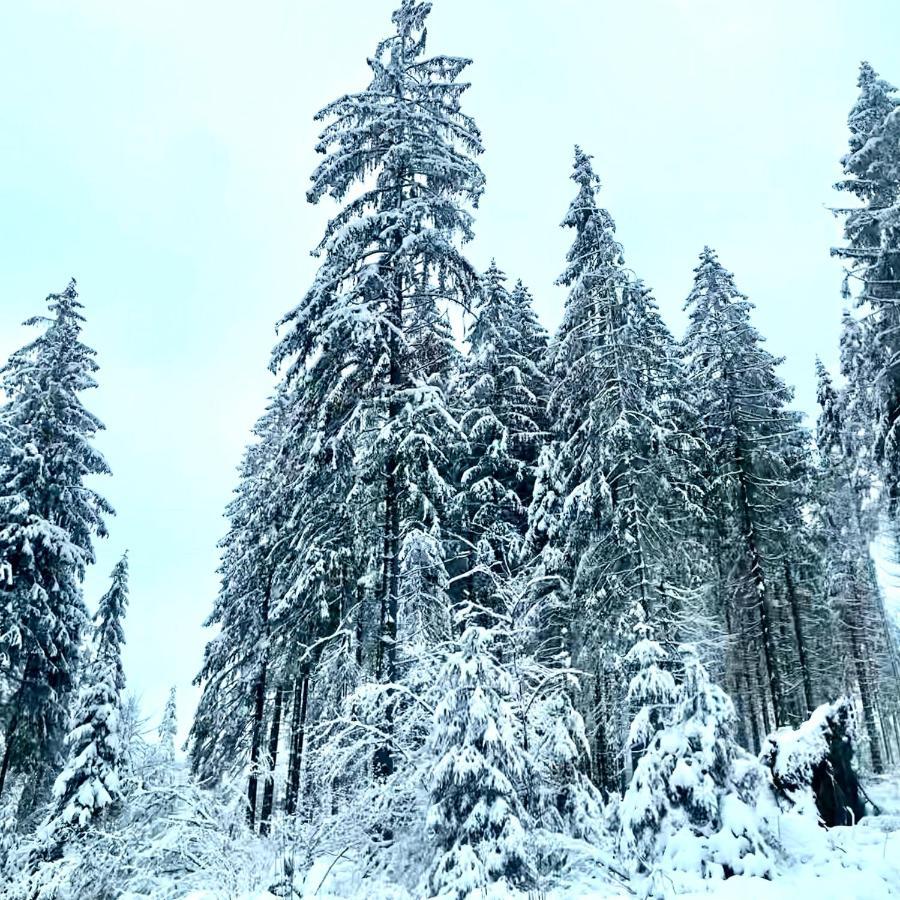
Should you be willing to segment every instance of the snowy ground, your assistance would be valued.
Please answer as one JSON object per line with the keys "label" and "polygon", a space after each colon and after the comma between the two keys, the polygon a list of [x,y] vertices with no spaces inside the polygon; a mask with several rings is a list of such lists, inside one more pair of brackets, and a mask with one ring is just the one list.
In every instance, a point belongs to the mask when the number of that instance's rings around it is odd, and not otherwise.
{"label": "snowy ground", "polygon": [[[616,900],[646,896],[698,898],[716,897],[725,900],[879,900],[900,897],[900,768],[889,777],[866,783],[866,790],[882,812],[867,817],[855,826],[823,830],[808,818],[787,812],[779,820],[780,841],[785,852],[777,877],[770,881],[754,877],[735,876],[725,881],[676,882],[662,874],[656,881],[656,893],[648,892],[648,884],[624,881],[603,863],[608,862],[616,869],[615,861],[598,852],[592,860],[581,853],[565,885],[550,886],[526,896],[499,890],[482,895],[486,900]],[[348,861],[323,858],[307,874],[300,897],[329,900],[421,900],[401,888],[358,880]],[[188,900],[222,900],[213,894],[192,894]],[[242,900],[278,900],[273,895],[265,893]]]}

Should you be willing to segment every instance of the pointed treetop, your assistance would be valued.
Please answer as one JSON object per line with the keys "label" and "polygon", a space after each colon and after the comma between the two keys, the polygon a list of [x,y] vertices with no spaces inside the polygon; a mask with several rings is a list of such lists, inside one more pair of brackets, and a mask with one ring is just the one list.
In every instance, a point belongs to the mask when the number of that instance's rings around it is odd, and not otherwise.
{"label": "pointed treetop", "polygon": [[830,386],[832,382],[830,374],[827,368],[820,357],[816,354],[815,359],[815,365],[817,380],[820,388],[825,385]]}
{"label": "pointed treetop", "polygon": [[[841,164],[848,178],[836,185],[836,189],[850,191],[871,207],[881,208],[895,204],[900,176],[898,168],[896,148],[900,135],[900,101],[895,95],[896,88],[880,77],[867,62],[861,64],[858,82],[860,93],[848,116],[848,124],[850,132],[849,152],[842,157]],[[848,216],[845,226],[845,233],[852,245],[861,239],[865,245],[873,241],[865,211],[844,211]],[[851,254],[850,259],[857,259]]]}
{"label": "pointed treetop", "polygon": [[591,275],[603,282],[608,282],[615,269],[624,263],[622,247],[614,238],[616,228],[614,220],[607,210],[597,205],[597,196],[601,183],[592,166],[592,157],[576,145],[575,160],[571,178],[579,187],[578,193],[570,205],[560,227],[576,229],[577,236],[567,256],[568,267],[557,280],[557,284],[571,286],[583,276]]}
{"label": "pointed treetop", "polygon": [[701,264],[709,265],[718,264],[718,255],[716,250],[707,245],[705,245],[700,255]]}
{"label": "pointed treetop", "polygon": [[866,356],[863,350],[864,336],[862,324],[848,309],[844,309],[842,314],[841,333],[839,342],[841,358],[841,374],[849,379],[857,372],[858,368],[866,363]]}
{"label": "pointed treetop", "polygon": [[834,387],[830,374],[818,356],[816,360],[817,384],[817,402],[820,407],[821,411],[816,424],[816,441],[820,451],[826,453],[841,446],[841,441],[843,434],[842,414],[840,402],[840,396]]}
{"label": "pointed treetop", "polygon": [[860,90],[860,94],[849,115],[848,122],[851,133],[851,148],[853,152],[859,150],[866,141],[881,125],[886,117],[897,105],[897,100],[891,96],[897,89],[879,76],[868,62],[863,61],[860,66],[860,71],[857,83]]}
{"label": "pointed treetop", "polygon": [[571,177],[573,181],[585,188],[590,188],[596,191],[600,189],[601,185],[600,180],[593,169],[592,162],[593,156],[587,153],[577,144],[574,150],[574,161],[573,172]]}
{"label": "pointed treetop", "polygon": [[732,300],[737,301],[749,311],[754,306],[736,286],[733,274],[722,265],[715,250],[707,245],[700,254],[698,266],[694,270],[695,276],[694,285],[684,305],[685,310],[695,307],[699,308],[710,305],[720,306],[727,304]]}
{"label": "pointed treetop", "polygon": [[483,284],[489,289],[497,285],[501,285],[505,283],[507,279],[505,272],[501,270],[497,263],[496,258],[492,258],[489,267],[484,273],[482,277]]}
{"label": "pointed treetop", "polygon": [[94,619],[95,623],[95,651],[97,660],[113,665],[116,673],[116,688],[121,692],[125,686],[124,670],[121,659],[121,647],[125,642],[123,622],[128,601],[128,556],[127,551],[112,570],[110,587],[100,600]]}
{"label": "pointed treetop", "polygon": [[173,759],[175,752],[175,738],[177,731],[177,720],[176,689],[173,685],[170,690],[158,731],[160,746],[164,756],[168,759]]}
{"label": "pointed treetop", "polygon": [[60,318],[71,317],[83,321],[83,317],[76,311],[84,307],[78,300],[78,296],[76,279],[72,277],[64,291],[57,294],[50,294],[47,298],[48,308]]}
{"label": "pointed treetop", "polygon": [[530,358],[535,365],[542,365],[548,344],[548,336],[535,311],[533,294],[521,279],[517,279],[510,296],[510,302],[515,312],[519,331]]}
{"label": "pointed treetop", "polygon": [[420,30],[424,28],[424,23],[431,11],[432,4],[423,0],[402,0],[401,4],[392,14],[391,19],[401,33],[408,34],[414,30]]}

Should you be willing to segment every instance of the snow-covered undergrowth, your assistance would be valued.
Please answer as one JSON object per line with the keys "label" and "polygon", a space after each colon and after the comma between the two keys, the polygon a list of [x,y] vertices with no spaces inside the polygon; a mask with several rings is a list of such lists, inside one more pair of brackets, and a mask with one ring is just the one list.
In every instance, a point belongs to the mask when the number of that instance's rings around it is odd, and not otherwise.
{"label": "snow-covered undergrowth", "polygon": [[[867,786],[868,793],[881,806],[882,814],[865,817],[858,825],[826,829],[819,827],[814,818],[795,810],[777,813],[774,824],[782,847],[771,880],[751,875],[737,875],[724,881],[712,881],[680,872],[675,879],[670,872],[658,871],[651,880],[629,880],[623,877],[611,848],[591,848],[574,840],[558,849],[571,860],[566,874],[528,894],[499,889],[475,897],[557,900],[608,900],[650,896],[669,897],[719,897],[728,900],[878,900],[900,896],[900,770]],[[351,859],[322,855],[302,878],[297,877],[295,897],[331,900],[423,900],[393,884],[360,877],[358,868]],[[212,890],[190,893],[190,900],[216,900],[229,895]],[[242,900],[275,900],[278,895],[263,889],[243,895]],[[262,866],[271,855],[259,846],[257,859]]]}
{"label": "snow-covered undergrowth", "polygon": [[[535,826],[520,846],[535,866],[535,878],[527,891],[518,891],[505,884],[472,891],[466,900],[582,900],[616,898],[722,897],[737,900],[875,900],[900,896],[900,767],[880,778],[863,778],[864,815],[855,824],[826,828],[810,785],[825,755],[838,783],[842,777],[835,765],[835,741],[841,745],[844,702],[823,706],[797,730],[783,729],[769,737],[759,759],[734,749],[708,787],[714,804],[699,815],[692,796],[677,794],[688,784],[684,768],[707,766],[699,756],[685,756],[697,718],[662,731],[657,749],[649,748],[632,782],[640,792],[642,771],[671,771],[658,833],[665,838],[638,866],[621,840],[630,799],[612,801],[582,838]],[[1,900],[262,900],[316,898],[323,900],[422,900],[446,896],[430,890],[418,874],[428,837],[422,830],[399,838],[394,852],[365,841],[366,816],[334,819],[330,828],[276,817],[268,837],[251,833],[244,820],[244,792],[234,785],[201,790],[176,761],[153,745],[135,764],[123,787],[125,803],[115,815],[54,844],[58,834],[40,828],[34,837],[8,847]],[[671,728],[678,727],[686,742],[679,748]]]}
{"label": "snow-covered undergrowth", "polygon": [[[823,829],[807,803],[779,810],[773,799],[765,811],[778,843],[770,879],[744,873],[724,880],[704,879],[699,873],[659,868],[648,877],[628,878],[616,853],[612,837],[595,847],[578,840],[554,838],[554,852],[565,860],[559,874],[538,884],[529,894],[501,888],[473,895],[473,900],[494,898],[516,900],[604,900],[638,897],[719,897],[734,900],[876,900],[900,896],[900,768],[883,778],[867,780],[865,789],[879,813],[868,815],[855,825]],[[183,880],[161,870],[140,889],[121,893],[122,900],[144,900],[149,897],[194,900],[274,900],[286,897],[325,900],[423,900],[422,895],[364,873],[351,849],[320,854],[308,864],[304,839],[277,831],[268,839],[214,832],[203,821],[183,822],[158,835],[143,849],[146,860],[160,852],[175,871],[180,854],[196,853],[195,861],[202,867]],[[298,866],[293,879],[286,875],[285,860],[291,860]],[[76,900],[79,893],[35,894]],[[208,846],[191,845],[199,834],[207,834]],[[75,867],[85,861],[70,857],[68,865]],[[3,898],[24,896],[0,892]]]}
{"label": "snow-covered undergrowth", "polygon": [[[866,790],[881,812],[864,817],[856,826],[821,827],[808,808],[783,811],[773,805],[767,810],[779,845],[771,878],[739,874],[723,881],[705,879],[698,874],[658,870],[648,879],[626,879],[611,845],[596,849],[574,840],[558,849],[571,860],[564,875],[528,894],[484,893],[484,898],[544,898],[548,900],[607,900],[636,897],[719,897],[734,900],[877,900],[900,897],[900,768],[888,776],[866,782]],[[356,867],[348,860],[322,856],[298,883],[300,897],[317,897],[321,900],[376,900],[422,900],[393,885],[360,879]],[[249,896],[256,900],[274,900],[274,895],[265,891]],[[202,900],[219,900],[214,893],[203,895]]]}

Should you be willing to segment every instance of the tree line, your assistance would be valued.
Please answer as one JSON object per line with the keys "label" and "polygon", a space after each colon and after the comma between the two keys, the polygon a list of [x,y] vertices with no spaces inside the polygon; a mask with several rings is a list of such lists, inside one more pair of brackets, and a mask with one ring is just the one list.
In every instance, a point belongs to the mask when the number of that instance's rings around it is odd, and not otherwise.
{"label": "tree line", "polygon": [[[215,628],[196,681],[203,689],[188,745],[191,776],[201,785],[241,782],[248,826],[262,835],[289,821],[330,834],[355,834],[378,865],[411,866],[427,831],[430,849],[418,869],[434,894],[501,880],[526,885],[535,869],[534,833],[589,839],[609,824],[609,802],[625,798],[614,817],[624,854],[646,864],[662,815],[640,791],[667,766],[704,767],[718,790],[747,796],[731,760],[761,751],[775,728],[800,725],[819,705],[847,695],[860,716],[864,761],[875,773],[900,760],[900,656],[869,548],[879,535],[895,546],[898,532],[900,368],[900,108],[894,89],[863,63],[839,188],[850,196],[839,255],[847,272],[839,380],[818,364],[819,421],[808,430],[753,320],[753,305],[712,248],[703,248],[685,304],[689,325],[682,341],[672,336],[648,287],[628,268],[589,153],[575,148],[572,201],[561,222],[572,242],[557,283],[568,290],[562,323],[551,338],[539,322],[529,288],[494,263],[480,273],[464,253],[485,184],[479,127],[463,110],[467,59],[427,54],[428,2],[403,0],[370,61],[371,83],[326,105],[308,199],[337,207],[314,253],[321,263],[309,289],[281,321],[270,365],[279,382],[244,454],[221,548],[221,587],[207,623]],[[80,584],[112,509],[83,479],[109,470],[92,442],[101,425],[79,399],[94,384],[95,354],[80,342],[81,310],[74,283],[50,301],[41,336],[12,356],[3,369],[0,432],[0,558],[14,570],[13,588],[0,588],[0,804],[11,780],[28,775],[17,806],[20,823],[51,807],[67,827],[84,826],[118,800],[119,743],[112,728],[124,686],[120,657],[128,571],[123,559],[97,614],[90,653],[82,648],[89,621]],[[676,798],[660,781],[651,792],[655,804],[689,806],[687,786]],[[676,752],[661,735],[690,735]],[[748,835],[749,859],[765,842]]]}

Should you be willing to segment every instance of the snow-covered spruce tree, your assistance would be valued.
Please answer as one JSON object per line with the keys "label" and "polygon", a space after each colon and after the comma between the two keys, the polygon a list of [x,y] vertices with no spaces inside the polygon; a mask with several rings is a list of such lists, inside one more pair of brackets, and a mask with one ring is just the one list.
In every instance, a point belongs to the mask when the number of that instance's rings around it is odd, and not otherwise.
{"label": "snow-covered spruce tree", "polygon": [[[735,637],[729,669],[736,679],[735,690],[751,745],[760,746],[759,719],[767,732],[771,728],[770,707],[776,724],[785,723],[793,712],[802,714],[804,702],[790,694],[790,683],[802,684],[802,678],[792,678],[797,668],[798,643],[784,626],[787,615],[778,599],[787,591],[786,573],[794,563],[795,538],[803,527],[805,473],[810,465],[810,448],[798,414],[789,409],[792,394],[775,372],[779,361],[762,347],[763,339],[750,322],[751,303],[739,290],[712,250],[706,247],[695,270],[695,283],[686,303],[690,318],[684,345],[688,378],[700,416],[701,434],[708,448],[707,475],[711,488],[706,499],[709,545],[714,548],[719,575],[716,590],[719,613],[728,633]],[[757,682],[761,667],[763,684]]]}
{"label": "snow-covered spruce tree", "polygon": [[[769,876],[773,865],[766,824],[754,807],[761,783],[760,766],[740,749],[733,738],[734,707],[727,695],[711,682],[704,667],[690,645],[680,647],[683,677],[675,696],[675,706],[650,741],[635,770],[620,807],[619,845],[623,856],[638,873],[652,874],[659,865],[672,877],[678,870],[708,878],[745,874]],[[659,653],[645,643],[640,655],[649,660],[648,673],[655,668]],[[646,716],[637,717],[633,726],[646,734]],[[653,682],[663,691],[670,686],[656,677]]]}
{"label": "snow-covered spruce tree", "polygon": [[190,735],[191,770],[203,782],[217,782],[229,774],[248,773],[248,818],[252,827],[257,814],[257,789],[262,761],[267,702],[271,690],[270,665],[270,622],[273,599],[274,566],[271,555],[282,517],[278,452],[283,423],[280,395],[276,396],[256,427],[257,441],[248,447],[241,468],[241,482],[228,509],[229,531],[222,543],[221,587],[207,625],[219,625],[219,633],[207,644],[203,665],[195,682],[204,686]]}
{"label": "snow-covered spruce tree", "polygon": [[60,764],[78,663],[82,632],[88,620],[80,586],[86,567],[94,561],[92,538],[107,535],[103,517],[113,513],[109,504],[84,482],[87,476],[109,473],[106,462],[91,441],[103,425],[82,404],[80,393],[95,386],[96,354],[80,340],[83,318],[74,280],[63,293],[48,296],[49,317],[35,317],[25,324],[44,327],[43,333],[11,356],[0,372],[0,393],[6,401],[0,409],[0,429],[5,447],[0,463],[0,559],[12,564],[15,586],[3,594],[0,609],[0,727],[4,736],[0,768],[0,795],[10,773],[27,773],[29,788],[24,797],[22,815],[39,804],[51,786],[54,769]]}
{"label": "snow-covered spruce tree", "polygon": [[[318,382],[298,377],[283,386],[287,422],[279,453],[281,507],[289,513],[280,524],[274,561],[273,605],[269,628],[270,653],[291,710],[285,715],[288,768],[284,801],[285,811],[292,816],[303,803],[301,773],[309,748],[316,755],[321,748],[309,744],[318,720],[341,718],[345,700],[360,685],[364,672],[374,670],[381,649],[373,623],[379,620],[379,604],[375,592],[383,553],[381,524],[373,513],[381,502],[381,473],[362,478],[360,463],[368,458],[374,434],[347,429],[338,431],[325,440],[319,426],[322,413],[317,395]],[[365,772],[366,760],[355,757],[352,765],[339,767],[341,780],[351,781]]]}
{"label": "snow-covered spruce tree", "polygon": [[120,729],[122,698],[125,682],[121,651],[124,640],[123,622],[128,600],[128,567],[126,554],[113,569],[110,588],[101,599],[96,615],[91,659],[81,679],[76,713],[68,737],[68,759],[54,786],[55,810],[50,825],[52,832],[64,825],[84,826],[109,812],[121,797],[120,763],[123,750]]}
{"label": "snow-covered spruce tree", "polygon": [[508,675],[496,662],[491,632],[470,624],[461,637],[458,650],[448,658],[439,677],[445,693],[437,708],[428,746],[428,756],[431,775],[427,828],[437,850],[427,876],[429,895],[462,900],[489,889],[527,888],[533,878],[528,839],[529,817],[519,798],[520,785],[527,775],[528,761],[521,747],[521,738],[509,699],[514,685]]}
{"label": "snow-covered spruce tree", "polygon": [[493,261],[482,279],[480,297],[467,338],[469,351],[461,377],[461,423],[471,447],[461,477],[462,488],[458,498],[466,537],[470,601],[489,609],[495,579],[508,577],[518,566],[527,525],[527,508],[533,495],[536,463],[545,432],[547,379],[541,367],[547,339],[534,315],[531,298],[520,281],[512,294],[506,288],[504,274]]}
{"label": "snow-covered spruce tree", "polygon": [[[532,293],[522,280],[518,278],[511,292],[511,301],[516,321],[516,331],[525,356],[532,366],[538,369],[538,385],[547,380],[546,365],[548,346],[548,338],[547,331],[540,322],[536,313]],[[535,458],[539,455],[540,446],[534,448]],[[542,418],[539,424],[545,424]]]}
{"label": "snow-covered spruce tree", "polygon": [[841,666],[832,695],[852,692],[855,685],[861,706],[873,769],[878,773],[884,769],[884,746],[892,739],[894,729],[887,726],[886,717],[897,718],[896,702],[890,701],[898,692],[897,661],[883,599],[869,551],[874,525],[874,510],[864,505],[857,483],[857,475],[847,444],[848,440],[840,394],[835,389],[825,367],[818,363],[818,401],[821,407],[816,436],[820,456],[819,477],[819,517],[824,547],[825,592],[834,617],[830,634],[844,648],[835,661],[833,646],[827,656]]}
{"label": "snow-covered spruce tree", "polygon": [[[326,195],[345,204],[331,221],[317,252],[323,262],[309,292],[282,323],[286,331],[274,354],[273,365],[287,364],[287,381],[306,385],[307,419],[324,451],[348,441],[362,449],[354,461],[354,496],[370,500],[353,506],[351,533],[369,536],[378,525],[380,570],[363,579],[375,589],[374,678],[389,685],[400,679],[397,624],[401,589],[401,549],[415,530],[441,541],[442,512],[452,494],[448,439],[461,434],[446,405],[447,376],[455,357],[442,306],[467,302],[477,291],[477,276],[456,245],[472,236],[469,205],[476,205],[483,189],[483,176],[473,157],[482,151],[476,124],[461,111],[460,100],[467,86],[459,77],[470,61],[450,56],[427,57],[425,23],[431,4],[405,0],[393,15],[394,33],[379,44],[369,63],[374,77],[366,89],[340,98],[319,113],[318,120],[329,120],[317,149],[326,156],[312,177],[309,199],[316,203]],[[391,704],[381,725],[387,737],[374,762],[379,775],[393,771]]]}
{"label": "snow-covered spruce tree", "polygon": [[893,87],[881,78],[866,61],[861,65],[858,83],[861,93],[849,115],[850,151],[841,159],[846,178],[835,187],[854,195],[859,205],[835,211],[844,218],[844,245],[832,251],[847,264],[846,296],[854,293],[861,311],[860,360],[854,367],[856,377],[849,389],[870,402],[875,455],[881,466],[887,497],[892,507],[900,494],[900,459],[897,424],[900,413],[900,267],[900,102]]}
{"label": "snow-covered spruce tree", "polygon": [[[650,748],[654,738],[671,719],[677,698],[677,690],[668,653],[659,643],[651,638],[652,629],[644,622],[639,621],[636,627],[635,642],[625,658],[626,668],[632,672],[628,686],[627,699],[634,712],[628,735],[628,746],[636,749],[635,753],[644,753]],[[628,855],[643,854],[652,840],[665,811],[666,800],[660,791],[643,798],[645,806],[636,817],[627,805],[622,825]]]}
{"label": "snow-covered spruce tree", "polygon": [[636,628],[636,641],[625,657],[626,667],[633,671],[628,687],[628,701],[635,713],[629,730],[628,745],[638,753],[644,750],[669,717],[676,697],[676,687],[667,653],[661,645],[650,637],[652,631],[646,623],[640,622]]}
{"label": "snow-covered spruce tree", "polygon": [[[532,514],[533,530],[547,534],[540,561],[544,578],[562,581],[547,600],[556,605],[563,594],[571,605],[568,617],[577,616],[579,640],[574,649],[576,665],[593,673],[599,683],[610,685],[621,677],[611,678],[628,649],[628,616],[637,605],[646,618],[666,619],[677,603],[690,602],[692,583],[684,578],[691,555],[687,519],[696,512],[700,486],[690,459],[694,449],[685,424],[687,405],[683,400],[677,350],[647,289],[627,274],[609,213],[597,205],[598,180],[588,155],[576,148],[573,178],[579,190],[562,225],[576,233],[560,283],[570,287],[563,321],[551,351],[551,386],[549,412],[554,445],[545,458],[553,470],[541,473]],[[623,689],[611,700],[620,721],[590,717],[598,750],[606,756],[627,730]],[[604,763],[601,787],[615,789],[618,772]]]}
{"label": "snow-covered spruce tree", "polygon": [[176,689],[174,685],[170,690],[158,730],[159,753],[165,762],[172,762],[175,757],[175,740],[177,732],[177,720]]}
{"label": "snow-covered spruce tree", "polygon": [[121,646],[125,643],[123,621],[128,601],[128,556],[126,552],[113,568],[110,578],[110,587],[100,600],[94,617],[95,627],[94,641],[96,658],[104,656],[114,670],[116,691],[121,695],[125,688],[125,677],[121,654]]}

